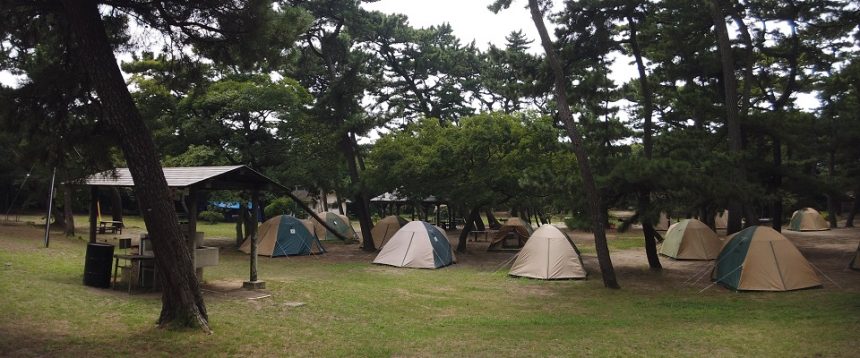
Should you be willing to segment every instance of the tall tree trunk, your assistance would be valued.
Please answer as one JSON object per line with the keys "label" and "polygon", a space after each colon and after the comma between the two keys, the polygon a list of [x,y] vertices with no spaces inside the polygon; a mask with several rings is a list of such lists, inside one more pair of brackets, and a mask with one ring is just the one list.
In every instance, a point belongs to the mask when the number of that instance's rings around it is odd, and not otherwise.
{"label": "tall tree trunk", "polygon": [[247,236],[243,228],[247,228],[246,224],[249,220],[249,216],[246,204],[240,201],[239,210],[237,216],[237,220],[235,228],[236,232],[236,246],[238,247],[242,245]]}
{"label": "tall tree trunk", "polygon": [[541,42],[546,53],[546,57],[552,71],[555,83],[555,93],[559,116],[563,123],[571,142],[573,151],[576,157],[589,205],[588,208],[591,216],[597,254],[605,287],[612,288],[620,288],[615,275],[607,243],[604,224],[606,212],[602,211],[603,205],[601,196],[594,179],[588,156],[584,149],[581,136],[573,118],[567,99],[566,86],[568,82],[565,75],[546,28],[541,11],[538,4],[538,0],[529,0],[529,6],[532,18],[540,36]]}
{"label": "tall tree trunk", "polygon": [[[737,165],[732,166],[729,181],[733,183],[742,183],[746,181],[744,169],[739,163],[742,147],[742,139],[738,108],[737,80],[734,71],[734,57],[720,0],[711,0],[709,8],[717,37],[723,77],[726,117],[726,122],[728,129],[729,151]],[[727,230],[727,234],[731,234],[741,230],[743,211],[743,206],[736,192],[729,199],[728,208],[729,212]]]}
{"label": "tall tree trunk", "polygon": [[828,183],[830,187],[828,189],[828,194],[826,195],[828,215],[828,220],[830,228],[837,228],[838,211],[837,207],[836,198],[838,191],[833,188],[833,178],[835,178],[835,152],[831,150],[828,154]]}
{"label": "tall tree trunk", "polygon": [[70,185],[66,184],[61,186],[63,193],[62,192],[63,200],[63,208],[65,220],[64,225],[64,232],[66,236],[73,236],[76,234],[75,229],[74,214],[72,204],[72,196],[71,189]]}
{"label": "tall tree trunk", "polygon": [[166,181],[158,159],[158,154],[152,137],[133,101],[118,66],[103,25],[97,3],[92,0],[62,0],[61,2],[70,23],[70,28],[77,41],[75,49],[80,62],[85,68],[99,98],[106,122],[117,135],[135,185],[134,190],[139,201],[146,227],[152,238],[153,249],[162,287],[162,311],[156,323],[161,327],[198,327],[209,333],[207,312],[193,266],[191,253],[185,245]]}
{"label": "tall tree trunk", "polygon": [[[642,94],[643,128],[643,148],[644,156],[647,162],[651,161],[653,154],[653,126],[652,122],[653,116],[653,96],[648,77],[644,63],[642,51],[638,42],[637,25],[632,15],[628,15],[627,20],[630,31],[630,41],[631,47],[637,66],[639,77],[639,83]],[[646,255],[650,268],[654,270],[661,270],[662,266],[659,259],[659,255],[656,248],[656,242],[654,224],[651,215],[649,215],[651,203],[651,192],[650,188],[642,188],[639,193],[639,208],[640,216],[643,228]]]}
{"label": "tall tree trunk", "polygon": [[854,227],[853,222],[857,212],[860,207],[860,190],[855,190],[853,204],[849,212],[846,222],[845,227]]}
{"label": "tall tree trunk", "polygon": [[462,253],[466,252],[467,246],[468,235],[473,231],[475,227],[475,222],[479,221],[480,215],[480,206],[475,206],[477,207],[472,208],[468,215],[466,219],[466,223],[462,231],[459,236],[458,242],[457,251]]}
{"label": "tall tree trunk", "polygon": [[371,232],[373,225],[370,215],[369,200],[365,193],[365,189],[360,180],[358,168],[356,161],[356,152],[354,143],[348,135],[341,139],[341,146],[347,161],[350,178],[356,192],[354,199],[357,210],[358,217],[360,225],[363,245],[362,246],[365,251],[376,251]]}
{"label": "tall tree trunk", "polygon": [[123,211],[122,198],[120,193],[119,188],[113,187],[110,192],[111,194],[111,215],[113,221],[119,221],[119,222],[123,221]]}

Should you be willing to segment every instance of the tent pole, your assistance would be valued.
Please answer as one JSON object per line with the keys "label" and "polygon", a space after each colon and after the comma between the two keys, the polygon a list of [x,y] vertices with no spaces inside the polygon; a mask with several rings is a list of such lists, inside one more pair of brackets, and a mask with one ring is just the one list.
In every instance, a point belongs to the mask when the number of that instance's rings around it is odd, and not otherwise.
{"label": "tent pole", "polygon": [[50,191],[49,195],[47,212],[46,217],[46,221],[44,242],[46,249],[48,246],[49,248],[51,215],[53,206],[54,186],[55,182],[56,168],[55,166],[53,169],[50,187]]}

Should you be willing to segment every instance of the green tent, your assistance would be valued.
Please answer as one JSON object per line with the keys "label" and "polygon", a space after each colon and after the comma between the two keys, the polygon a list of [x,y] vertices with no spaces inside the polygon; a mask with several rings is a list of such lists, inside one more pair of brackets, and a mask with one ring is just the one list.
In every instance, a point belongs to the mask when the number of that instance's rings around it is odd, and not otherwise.
{"label": "green tent", "polygon": [[[348,218],[344,215],[337,214],[332,212],[321,212],[316,214],[327,223],[327,225],[334,229],[339,233],[349,238],[356,238],[356,234]],[[339,240],[338,236],[328,230],[321,224],[314,220],[314,225],[313,232],[315,236],[321,240]]]}
{"label": "green tent", "polygon": [[[285,215],[279,215],[268,220],[259,227],[257,253],[261,255],[273,257],[284,256],[323,254],[325,250],[318,239],[311,234],[312,228],[310,223],[303,222],[291,216]],[[250,253],[251,249],[251,241],[249,238],[241,245],[240,250],[246,253]]]}
{"label": "green tent", "polygon": [[729,237],[718,256],[711,276],[714,281],[734,290],[779,291],[794,290],[820,286],[821,282],[809,263],[791,241],[778,232],[769,227],[763,226],[753,226],[745,229]]}

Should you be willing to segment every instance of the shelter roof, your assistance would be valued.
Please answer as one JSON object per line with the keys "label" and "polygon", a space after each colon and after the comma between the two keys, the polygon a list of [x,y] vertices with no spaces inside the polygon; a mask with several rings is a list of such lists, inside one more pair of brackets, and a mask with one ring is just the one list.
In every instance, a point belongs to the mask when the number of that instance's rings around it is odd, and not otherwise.
{"label": "shelter roof", "polygon": [[[210,190],[229,190],[258,189],[262,190],[285,189],[282,185],[260,173],[244,165],[230,166],[179,167],[170,167],[162,168],[169,187],[174,188],[188,188]],[[131,187],[135,185],[128,168],[117,168],[94,174],[84,179],[87,186]]]}

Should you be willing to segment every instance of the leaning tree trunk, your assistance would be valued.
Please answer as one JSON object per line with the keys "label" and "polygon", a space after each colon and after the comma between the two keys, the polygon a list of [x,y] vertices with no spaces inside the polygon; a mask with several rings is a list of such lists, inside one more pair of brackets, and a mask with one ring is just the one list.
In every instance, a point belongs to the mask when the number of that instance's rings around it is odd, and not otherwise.
{"label": "leaning tree trunk", "polygon": [[[637,25],[632,15],[628,15],[627,20],[630,33],[630,41],[632,52],[634,56],[639,76],[639,83],[642,94],[643,126],[643,149],[646,162],[650,162],[653,154],[653,140],[652,136],[653,128],[652,122],[653,114],[653,100],[651,88],[644,63],[642,51],[638,42]],[[651,190],[648,188],[643,188],[639,193],[639,198],[638,203],[641,221],[643,228],[646,256],[650,268],[654,270],[661,270],[662,268],[656,246],[656,241],[654,225],[652,218],[648,215],[651,205]]]}
{"label": "leaning tree trunk", "polygon": [[494,215],[492,209],[488,209],[485,211],[487,216],[488,226],[492,229],[496,230],[500,228],[502,226],[501,224]]}
{"label": "leaning tree trunk", "polygon": [[459,236],[457,251],[462,253],[466,251],[467,247],[468,235],[473,231],[475,227],[475,223],[480,220],[480,206],[475,206],[477,207],[472,208],[466,219],[465,225],[462,231]]}
{"label": "leaning tree trunk", "polygon": [[[726,123],[728,128],[729,150],[736,164],[732,166],[728,180],[733,183],[745,183],[745,174],[743,168],[739,163],[742,147],[742,138],[738,110],[737,80],[734,73],[735,63],[731,45],[720,0],[710,0],[710,13],[714,24],[717,37],[723,77],[726,118]],[[729,211],[727,229],[727,235],[740,231],[742,226],[743,206],[736,192],[730,197],[728,207]]]}
{"label": "leaning tree trunk", "polygon": [[84,65],[99,98],[106,122],[118,137],[135,185],[134,190],[139,202],[146,227],[152,239],[153,249],[162,287],[162,310],[157,322],[160,327],[198,327],[209,333],[207,312],[193,266],[191,253],[184,242],[166,181],[158,159],[158,154],[152,137],[133,101],[121,73],[106,34],[97,3],[92,0],[61,0],[70,24],[70,28],[76,40],[76,52],[80,63]]}
{"label": "leaning tree trunk", "polygon": [[555,94],[559,117],[562,121],[572,144],[572,148],[576,157],[589,205],[588,208],[591,215],[597,255],[603,278],[604,285],[609,288],[620,288],[615,275],[607,243],[604,223],[606,216],[606,212],[602,211],[603,205],[601,196],[595,183],[588,157],[582,143],[582,138],[574,121],[567,99],[567,81],[547,30],[537,0],[529,0],[529,6],[532,18],[540,36],[555,82]]}
{"label": "leaning tree trunk", "polygon": [[63,208],[65,220],[64,225],[64,232],[66,236],[73,236],[77,233],[75,231],[74,214],[72,204],[72,196],[71,189],[70,185],[63,185],[61,186],[63,193],[62,192],[63,200]]}

